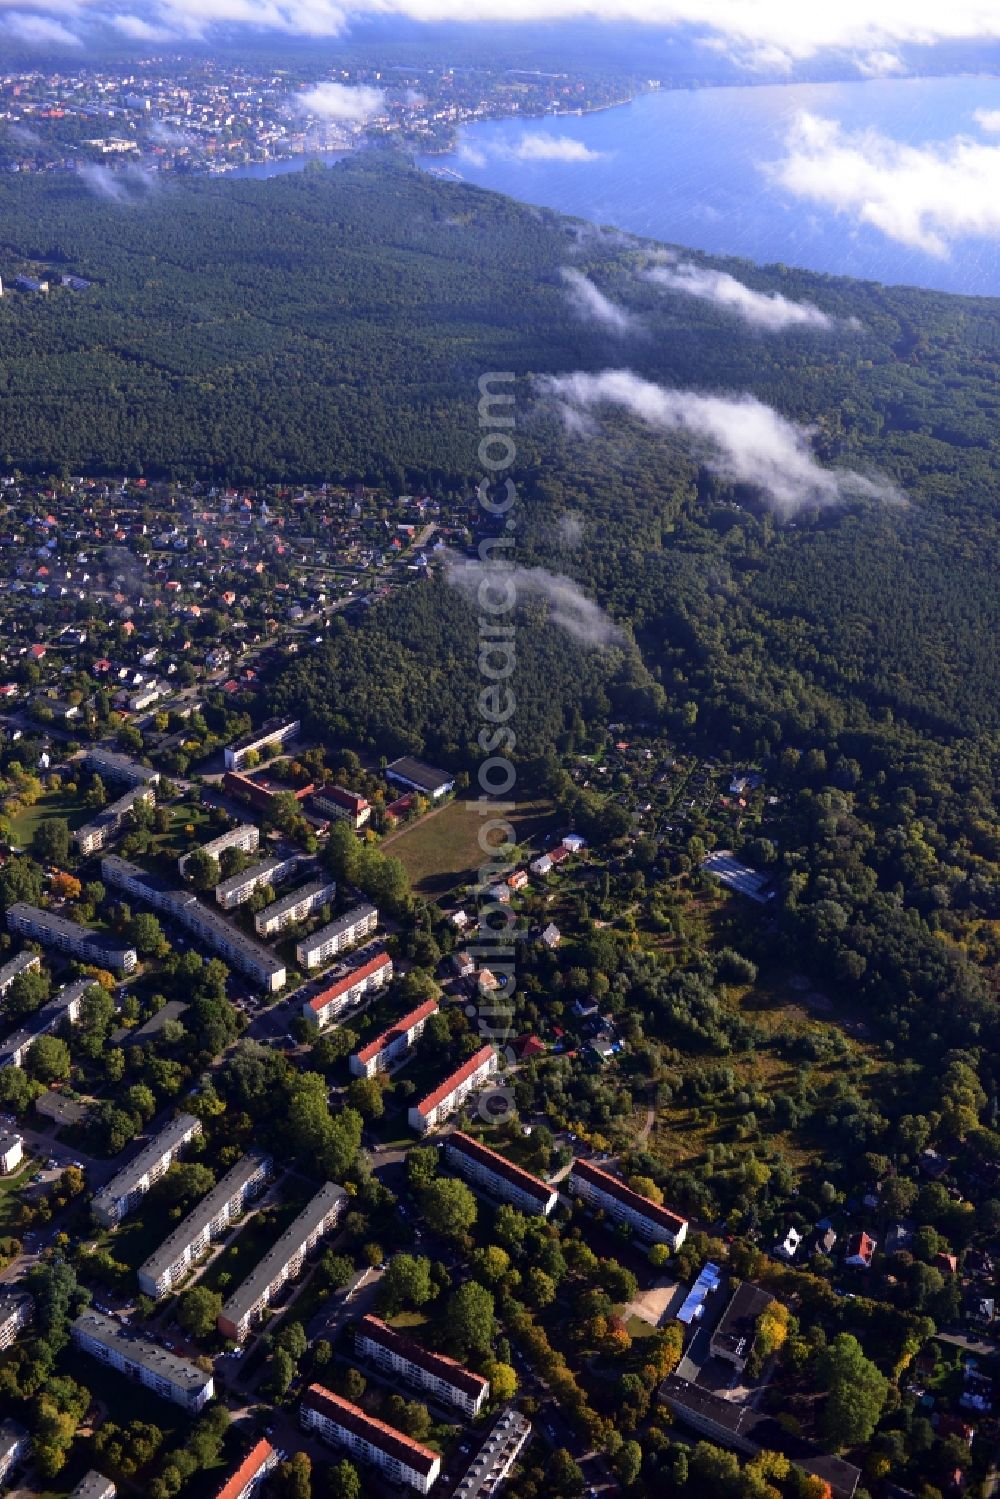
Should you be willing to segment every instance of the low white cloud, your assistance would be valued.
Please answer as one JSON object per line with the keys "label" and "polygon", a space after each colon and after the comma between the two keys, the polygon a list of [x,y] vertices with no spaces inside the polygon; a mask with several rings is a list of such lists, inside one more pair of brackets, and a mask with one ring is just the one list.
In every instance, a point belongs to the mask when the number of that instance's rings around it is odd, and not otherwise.
{"label": "low white cloud", "polygon": [[604,153],[594,150],[575,138],[564,135],[555,136],[544,132],[528,132],[510,148],[510,155],[520,162],[540,162],[587,163],[602,159]]}
{"label": "low white cloud", "polygon": [[499,562],[495,564],[452,556],[445,563],[445,580],[474,600],[483,582],[492,585],[499,592],[512,590],[519,601],[543,601],[547,605],[551,622],[579,642],[588,646],[603,647],[626,644],[626,635],[603,610],[571,579],[539,567],[528,568]]}
{"label": "low white cloud", "polygon": [[905,72],[905,63],[896,53],[886,50],[873,50],[857,58],[856,65],[863,76],[876,78],[881,77],[888,77]]}
{"label": "low white cloud", "polygon": [[114,16],[112,24],[119,33],[131,39],[148,42],[163,42],[171,39],[173,33],[169,27],[153,23],[139,16],[128,14]]}
{"label": "low white cloud", "polygon": [[974,118],[981,130],[991,133],[1000,132],[1000,109],[989,109],[981,108],[974,111]]}
{"label": "low white cloud", "polygon": [[140,200],[145,194],[154,190],[156,185],[155,177],[137,166],[130,166],[124,169],[114,169],[96,164],[86,164],[78,168],[78,176],[89,190],[97,196],[121,205],[131,205]]}
{"label": "low white cloud", "polygon": [[681,433],[689,439],[700,459],[726,480],[756,487],[776,512],[788,518],[804,507],[828,507],[857,498],[899,502],[902,498],[893,485],[844,468],[824,468],[812,452],[810,429],[785,418],[752,396],[717,396],[659,386],[625,369],[542,377],[538,384],[575,430],[586,430],[587,423],[602,409],[620,409],[659,431]]}
{"label": "low white cloud", "polygon": [[561,273],[570,305],[582,320],[599,326],[621,336],[640,329],[639,321],[633,314],[610,299],[591,281],[575,268],[563,267]]}
{"label": "low white cloud", "polygon": [[308,89],[296,96],[295,103],[301,111],[325,120],[346,123],[361,123],[379,113],[385,102],[385,94],[381,90],[365,86],[350,86],[334,81],[326,81]]}
{"label": "low white cloud", "polygon": [[768,169],[781,185],[798,197],[821,204],[873,226],[888,237],[945,259],[953,241],[970,236],[1000,235],[1000,146],[959,135],[945,142],[913,146],[872,131],[848,133],[836,121],[804,113],[798,119],[788,139],[786,158]]}
{"label": "low white cloud", "polygon": [[[726,272],[700,267],[688,262],[681,262],[671,266],[657,264],[645,273],[646,279],[659,287],[706,301],[740,318],[754,327],[769,332],[778,332],[795,327],[829,331],[837,325],[837,320],[811,303],[794,301],[777,292],[765,293],[754,290]],[[859,326],[852,318],[852,325]]]}
{"label": "low white cloud", "polygon": [[82,41],[79,35],[61,21],[47,15],[18,11],[12,11],[5,14],[0,29],[20,43],[39,48],[81,48]]}

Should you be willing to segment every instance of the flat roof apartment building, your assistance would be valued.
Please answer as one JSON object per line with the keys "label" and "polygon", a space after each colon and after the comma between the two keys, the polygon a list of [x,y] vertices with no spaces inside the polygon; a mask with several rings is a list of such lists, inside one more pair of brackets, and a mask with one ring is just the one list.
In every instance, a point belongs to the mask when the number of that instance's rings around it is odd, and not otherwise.
{"label": "flat roof apartment building", "polygon": [[455,1407],[470,1419],[478,1416],[490,1393],[489,1381],[442,1354],[429,1351],[413,1340],[394,1330],[378,1317],[369,1314],[362,1317],[354,1329],[355,1350],[360,1357],[369,1359],[381,1369],[401,1378],[409,1385],[447,1405]]}
{"label": "flat roof apartment building", "polygon": [[674,1249],[681,1246],[687,1236],[688,1224],[686,1219],[633,1190],[618,1178],[586,1161],[577,1159],[574,1163],[570,1175],[570,1190],[583,1199],[588,1206],[600,1209],[617,1222],[627,1225],[640,1238],[648,1242],[663,1243]]}
{"label": "flat roof apartment building", "polygon": [[280,747],[294,738],[299,734],[301,726],[299,719],[272,718],[264,723],[259,729],[253,730],[234,741],[224,752],[225,769],[238,772],[243,766],[251,753],[273,745]]}
{"label": "flat roof apartment building", "polygon": [[317,812],[328,817],[332,820],[348,820],[356,830],[369,821],[371,814],[371,806],[364,797],[346,790],[336,785],[329,784],[317,788],[312,795],[312,805]]}
{"label": "flat roof apartment building", "polygon": [[217,912],[200,901],[190,891],[163,886],[138,866],[114,854],[101,859],[102,880],[178,922],[236,969],[268,992],[278,992],[287,980],[285,964]]}
{"label": "flat roof apartment building", "polygon": [[392,960],[386,952],[380,952],[333,985],[321,991],[303,1005],[302,1012],[307,1021],[322,1029],[334,1021],[342,1013],[357,1004],[366,994],[380,989],[390,981],[393,973]]}
{"label": "flat roof apartment building", "polygon": [[275,901],[255,915],[254,922],[258,935],[269,938],[276,936],[289,927],[304,921],[335,899],[337,886],[334,880],[319,878],[304,885]]}
{"label": "flat roof apartment building", "polygon": [[217,1492],[216,1499],[250,1499],[280,1459],[280,1453],[263,1437],[255,1445]]}
{"label": "flat roof apartment building", "polygon": [[25,1427],[10,1419],[0,1422],[0,1485],[4,1484],[15,1467],[28,1455],[31,1445],[30,1435]]}
{"label": "flat roof apartment building", "polygon": [[548,1217],[558,1204],[558,1191],[538,1177],[513,1164],[501,1155],[462,1131],[453,1131],[445,1142],[445,1154],[449,1165],[461,1175],[501,1200],[510,1203],[524,1212]]}
{"label": "flat roof apartment building", "polygon": [[154,786],[160,782],[160,773],[151,767],[146,766],[124,754],[98,747],[93,747],[87,750],[86,759],[87,767],[105,780],[117,781],[132,786],[148,784]]}
{"label": "flat roof apartment building", "polygon": [[183,1113],[170,1120],[158,1134],[143,1147],[130,1163],[123,1167],[93,1199],[91,1205],[93,1215],[104,1227],[113,1228],[132,1210],[158,1179],[164,1175],[183,1148],[202,1132],[202,1123],[195,1116]]}
{"label": "flat roof apartment building", "polygon": [[215,900],[223,910],[232,910],[249,900],[257,890],[266,885],[273,885],[286,878],[297,869],[301,861],[301,855],[297,853],[284,857],[270,858],[224,880],[217,884],[214,891]]}
{"label": "flat roof apartment building", "polygon": [[40,967],[40,956],[34,952],[24,950],[6,962],[0,969],[0,999],[6,994],[17,977],[24,973]]}
{"label": "flat roof apartment building", "polygon": [[386,1423],[370,1416],[359,1407],[314,1383],[305,1391],[300,1408],[302,1424],[306,1429],[315,1431],[331,1444],[344,1449],[353,1457],[379,1470],[390,1482],[406,1486],[421,1494],[428,1494],[441,1473],[440,1456]]}
{"label": "flat roof apartment building", "polygon": [[91,1469],[84,1476],[70,1494],[69,1499],[114,1499],[117,1492],[115,1484],[109,1479],[95,1469]]}
{"label": "flat roof apartment building", "polygon": [[155,1299],[165,1296],[187,1273],[190,1267],[208,1247],[218,1237],[240,1216],[246,1204],[262,1191],[271,1174],[272,1160],[266,1153],[253,1150],[237,1162],[176,1227],[158,1249],[137,1271],[141,1291]]}
{"label": "flat roof apartment building", "polygon": [[457,1110],[468,1096],[485,1082],[498,1068],[497,1051],[489,1044],[480,1049],[420,1102],[410,1107],[408,1117],[410,1127],[422,1134],[434,1128]]}
{"label": "flat roof apartment building", "polygon": [[20,1330],[30,1322],[34,1314],[34,1303],[32,1297],[26,1292],[6,1291],[0,1295],[0,1352],[11,1346]]}
{"label": "flat roof apartment building", "polygon": [[286,1282],[298,1274],[308,1254],[320,1240],[339,1220],[347,1200],[345,1190],[335,1184],[327,1182],[263,1257],[248,1277],[227,1300],[218,1318],[218,1329],[224,1336],[242,1343],[257,1318],[261,1317],[272,1299]]}
{"label": "flat roof apartment building", "polygon": [[52,947],[82,962],[121,973],[133,972],[138,960],[136,950],[112,938],[43,909],[23,902],[16,902],[8,908],[6,915],[8,929],[47,947]]}
{"label": "flat roof apartment building", "polygon": [[129,1332],[113,1319],[88,1307],[70,1326],[71,1339],[80,1349],[157,1394],[193,1412],[199,1411],[214,1395],[214,1380],[211,1372],[207,1373],[185,1358],[169,1352],[153,1342]]}
{"label": "flat roof apartment building", "polygon": [[79,828],[73,835],[80,856],[89,856],[103,848],[121,832],[129,815],[137,803],[155,803],[155,792],[151,785],[141,784],[132,787],[116,800],[103,808],[94,820]]}
{"label": "flat roof apartment building", "polygon": [[398,1061],[407,1055],[422,1034],[430,1017],[439,1011],[437,1000],[430,999],[425,1001],[398,1020],[351,1056],[349,1064],[353,1076],[371,1077],[382,1071],[387,1071]]}
{"label": "flat roof apartment building", "polygon": [[376,929],[378,922],[377,907],[363,902],[296,944],[296,961],[308,972],[326,962],[331,958],[357,944]]}
{"label": "flat roof apartment building", "polygon": [[74,1024],[79,1018],[83,996],[93,983],[93,979],[85,978],[67,985],[51,1000],[29,1018],[25,1026],[6,1038],[0,1047],[0,1069],[9,1066],[23,1066],[25,1058],[33,1043],[42,1036],[56,1033],[65,1023]]}
{"label": "flat roof apartment building", "polygon": [[[217,860],[226,849],[235,848],[247,853],[255,851],[259,845],[260,836],[258,828],[254,824],[242,823],[236,827],[225,832],[201,846],[201,851]],[[184,877],[192,851],[178,858],[178,869],[180,876]]]}

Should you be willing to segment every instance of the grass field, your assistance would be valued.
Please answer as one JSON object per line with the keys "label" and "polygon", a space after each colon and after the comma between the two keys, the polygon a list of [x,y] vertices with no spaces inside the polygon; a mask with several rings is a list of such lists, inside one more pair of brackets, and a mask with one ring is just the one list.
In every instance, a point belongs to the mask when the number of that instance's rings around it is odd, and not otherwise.
{"label": "grass field", "polygon": [[11,822],[12,840],[20,847],[28,848],[36,828],[43,823],[58,817],[67,821],[72,832],[96,815],[95,810],[84,805],[84,795],[82,791],[72,796],[62,790],[41,797],[32,807],[26,809]]}
{"label": "grass field", "polygon": [[15,1172],[8,1176],[0,1176],[0,1233],[11,1232],[18,1200],[17,1194],[38,1168],[38,1161],[27,1154],[22,1163]]}
{"label": "grass field", "polygon": [[[434,899],[472,880],[486,857],[479,844],[479,831],[483,821],[476,801],[456,799],[438,811],[427,814],[421,821],[386,839],[383,845],[387,852],[401,860],[407,870],[414,892],[429,899]],[[536,799],[519,805],[510,817],[522,848],[536,847],[539,839],[554,826],[555,814],[551,803],[544,799]]]}

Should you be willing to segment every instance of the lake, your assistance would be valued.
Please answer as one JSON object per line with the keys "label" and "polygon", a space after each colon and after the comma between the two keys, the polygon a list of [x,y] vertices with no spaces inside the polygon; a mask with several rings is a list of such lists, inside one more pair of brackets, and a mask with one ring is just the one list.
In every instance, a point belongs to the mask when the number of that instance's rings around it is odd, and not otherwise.
{"label": "lake", "polygon": [[[904,144],[923,145],[965,134],[1000,149],[1000,134],[977,131],[975,110],[1000,110],[1000,79],[966,77],[662,91],[643,96],[627,106],[589,115],[481,122],[463,128],[457,152],[421,160],[424,167],[452,171],[468,181],[596,222],[713,253],[728,254],[887,282],[901,282],[982,295],[1000,295],[1000,240],[984,236],[957,240],[943,257],[888,237],[873,226],[824,204],[794,197],[767,169],[785,155],[787,136],[803,111],[838,123],[845,133],[871,129]],[[579,160],[523,159],[524,137],[541,134],[572,139]]]}

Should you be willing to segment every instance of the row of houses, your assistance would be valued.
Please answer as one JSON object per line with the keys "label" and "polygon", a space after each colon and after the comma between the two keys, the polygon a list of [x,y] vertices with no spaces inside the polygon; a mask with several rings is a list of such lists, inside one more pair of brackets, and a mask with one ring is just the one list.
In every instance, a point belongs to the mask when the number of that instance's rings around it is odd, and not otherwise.
{"label": "row of houses", "polygon": [[51,947],[86,964],[120,973],[130,973],[136,968],[138,957],[135,948],[107,934],[99,932],[51,912],[25,902],[16,902],[7,908],[6,918],[8,929],[27,939],[39,942],[44,947]]}
{"label": "row of houses", "polygon": [[321,991],[303,1004],[302,1013],[307,1021],[322,1031],[343,1013],[357,1004],[367,995],[385,987],[393,976],[392,958],[383,950],[358,966],[337,982]]}
{"label": "row of houses", "polygon": [[193,1263],[242,1213],[247,1204],[261,1192],[269,1179],[273,1164],[270,1156],[261,1151],[251,1151],[237,1162],[178,1225],[138,1271],[139,1289],[156,1300],[165,1295],[184,1278]]}
{"label": "row of houses", "polygon": [[173,919],[206,944],[229,964],[267,992],[276,992],[284,986],[287,975],[284,963],[264,947],[247,936],[219,913],[200,901],[191,891],[163,886],[140,867],[116,855],[102,858],[101,871],[104,882]]}

